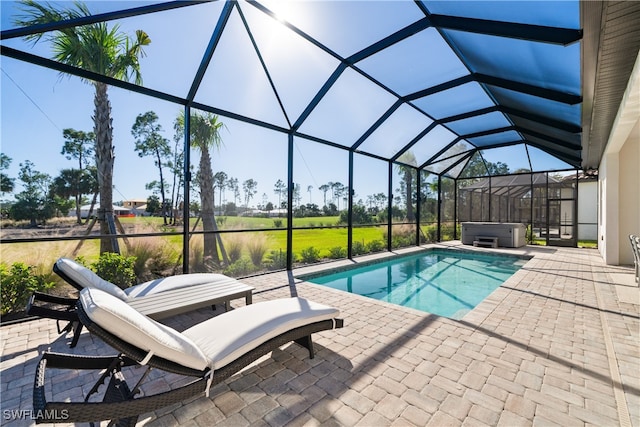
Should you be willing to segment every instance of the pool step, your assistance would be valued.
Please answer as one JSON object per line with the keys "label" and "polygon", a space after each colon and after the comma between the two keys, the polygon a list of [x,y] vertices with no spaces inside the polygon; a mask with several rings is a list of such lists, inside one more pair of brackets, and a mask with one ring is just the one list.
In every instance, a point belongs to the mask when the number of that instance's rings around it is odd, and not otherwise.
{"label": "pool step", "polygon": [[498,246],[498,237],[486,236],[475,236],[475,240],[473,242],[473,246],[476,247],[480,246],[481,247],[486,247],[497,248]]}

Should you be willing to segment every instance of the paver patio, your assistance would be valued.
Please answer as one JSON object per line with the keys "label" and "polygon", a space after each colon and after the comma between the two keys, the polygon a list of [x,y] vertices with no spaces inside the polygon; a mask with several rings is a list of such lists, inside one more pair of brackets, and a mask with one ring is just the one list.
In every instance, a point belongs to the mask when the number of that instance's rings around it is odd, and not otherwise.
{"label": "paver patio", "polygon": [[[298,274],[327,265],[242,279],[256,288],[254,301],[297,295],[339,307],[345,320],[345,328],[315,334],[316,358],[310,360],[305,350],[292,343],[271,354],[212,390],[210,398],[201,397],[140,417],[140,423],[152,426],[280,426],[287,425],[438,426],[453,425],[544,426],[640,426],[640,292],[632,276],[632,268],[606,266],[596,250],[565,248],[528,247],[498,251],[532,254],[534,258],[463,319],[457,321],[314,285],[294,278]],[[39,354],[46,349],[79,354],[110,354],[114,351],[85,331],[74,350],[65,345],[69,338],[57,335],[54,321],[44,319],[2,327],[1,394],[4,426],[31,425],[28,415],[13,420],[10,411],[31,409],[33,375]],[[48,381],[48,396],[81,398],[93,383],[86,373],[61,373]],[[182,377],[157,371],[151,374],[142,392],[155,393],[181,383]],[[203,309],[171,319],[169,325],[181,330],[216,313],[210,309]],[[461,246],[458,241],[439,246]]]}

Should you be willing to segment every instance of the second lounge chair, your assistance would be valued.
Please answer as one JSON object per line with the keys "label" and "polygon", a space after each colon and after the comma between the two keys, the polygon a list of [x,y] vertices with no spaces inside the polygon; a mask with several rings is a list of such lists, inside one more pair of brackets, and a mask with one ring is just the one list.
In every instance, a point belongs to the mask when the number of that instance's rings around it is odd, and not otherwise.
{"label": "second lounge chair", "polygon": [[[221,303],[228,309],[231,299],[244,298],[247,305],[252,304],[252,293],[254,288],[228,276],[214,273],[201,273],[178,275],[153,280],[123,289],[99,276],[79,263],[66,258],[59,258],[54,265],[53,271],[81,292],[85,288],[99,289],[129,304],[144,314],[157,320],[197,309]],[[70,322],[63,328],[58,327],[59,333],[74,330],[71,347],[77,344],[82,327],[75,313],[76,299],[62,298],[36,292],[31,298],[27,306],[27,314]]]}

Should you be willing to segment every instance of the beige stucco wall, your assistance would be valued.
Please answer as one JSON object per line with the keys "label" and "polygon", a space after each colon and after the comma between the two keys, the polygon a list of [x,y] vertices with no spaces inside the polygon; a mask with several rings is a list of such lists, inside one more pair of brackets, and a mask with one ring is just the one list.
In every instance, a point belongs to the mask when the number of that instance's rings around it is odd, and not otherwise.
{"label": "beige stucco wall", "polygon": [[622,148],[620,152],[620,191],[619,232],[621,237],[620,246],[620,264],[633,264],[633,257],[628,239],[629,234],[640,235],[640,120],[638,120],[629,137],[628,141]]}
{"label": "beige stucco wall", "polygon": [[606,263],[614,265],[628,265],[634,263],[628,236],[630,234],[640,235],[640,56],[639,56],[617,115],[599,170],[599,194],[601,202],[599,213],[599,249]]}

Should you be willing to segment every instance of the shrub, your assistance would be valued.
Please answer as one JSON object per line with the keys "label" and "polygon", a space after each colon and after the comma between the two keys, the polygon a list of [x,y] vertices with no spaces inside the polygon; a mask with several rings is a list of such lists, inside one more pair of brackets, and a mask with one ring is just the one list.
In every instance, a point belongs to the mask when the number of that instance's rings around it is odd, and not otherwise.
{"label": "shrub", "polygon": [[366,253],[366,249],[364,243],[359,241],[354,241],[352,245],[352,255],[357,256],[357,255],[361,255]]}
{"label": "shrub", "polygon": [[[393,227],[392,232],[392,247],[393,249],[401,247],[405,247],[415,245],[415,226],[411,225],[399,225]],[[386,230],[383,234],[383,238],[386,242],[387,236]]]}
{"label": "shrub", "polygon": [[385,243],[381,240],[373,240],[369,242],[365,245],[365,247],[367,252],[381,252],[381,251],[385,250]]}
{"label": "shrub", "polygon": [[428,225],[424,226],[425,225],[421,226],[422,231],[421,238],[422,243],[431,243],[436,242],[437,232],[437,225]]}
{"label": "shrub", "polygon": [[252,237],[247,245],[251,261],[256,266],[261,266],[263,257],[267,250],[267,240],[265,236],[261,234],[253,236]]}
{"label": "shrub", "polygon": [[309,264],[314,263],[318,261],[320,257],[320,251],[312,246],[304,249],[301,252],[301,259],[303,263]]}
{"label": "shrub", "polygon": [[283,224],[283,221],[280,219],[274,219],[273,222],[275,227],[278,228],[282,228]]}
{"label": "shrub", "polygon": [[45,275],[33,274],[33,267],[20,262],[12,263],[10,268],[5,264],[0,264],[1,315],[23,311],[29,298],[33,292],[40,291],[45,291],[54,287],[56,282],[48,282]]}
{"label": "shrub", "polygon": [[[454,230],[456,230],[453,223],[447,222],[443,222],[441,225],[441,241],[449,241],[453,240]],[[459,233],[458,236],[460,235]]]}
{"label": "shrub", "polygon": [[136,240],[127,250],[127,254],[130,256],[135,256],[134,271],[137,277],[143,280],[146,278],[147,272],[146,264],[153,256],[155,249],[147,240],[142,241]]}
{"label": "shrub", "polygon": [[168,275],[177,274],[178,271],[182,271],[181,266],[179,266],[180,254],[171,245],[163,244],[160,248],[161,250],[153,257],[148,261],[147,266],[150,273],[155,276],[163,277]]}
{"label": "shrub", "polygon": [[347,252],[346,248],[338,246],[329,249],[329,258],[334,259],[339,259],[346,258],[347,256]]}
{"label": "shrub", "polygon": [[413,240],[406,236],[393,236],[392,239],[392,248],[395,249],[410,246],[414,244]]}
{"label": "shrub", "polygon": [[229,236],[225,238],[224,247],[231,263],[233,263],[239,260],[241,256],[244,242],[240,236]]}
{"label": "shrub", "polygon": [[190,240],[189,249],[190,253],[189,262],[190,272],[205,272],[206,270],[203,260],[204,250],[202,240]]}
{"label": "shrub", "polygon": [[248,274],[254,271],[255,269],[251,262],[245,258],[241,258],[224,269],[223,273],[229,276],[236,277]]}
{"label": "shrub", "polygon": [[124,289],[136,283],[136,275],[134,269],[135,261],[135,257],[132,256],[128,257],[114,253],[106,252],[101,254],[99,259],[91,265],[92,269],[101,277],[106,280],[111,282]]}
{"label": "shrub", "polygon": [[136,259],[133,267],[138,282],[142,282],[148,280],[172,274],[178,258],[178,254],[173,246],[165,243],[164,239],[158,238],[147,238],[143,239],[138,239],[127,249],[127,255]]}
{"label": "shrub", "polygon": [[534,240],[534,235],[533,230],[531,226],[531,224],[529,224],[526,229],[525,236],[527,244],[533,244]]}
{"label": "shrub", "polygon": [[267,256],[266,260],[265,265],[269,270],[278,270],[286,268],[286,253],[281,250],[272,250]]}

